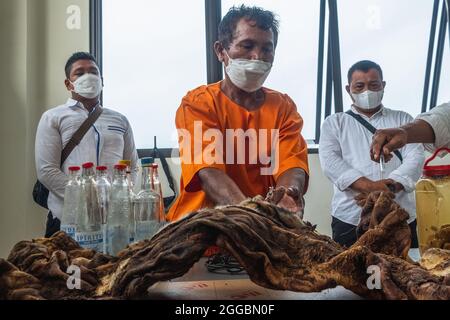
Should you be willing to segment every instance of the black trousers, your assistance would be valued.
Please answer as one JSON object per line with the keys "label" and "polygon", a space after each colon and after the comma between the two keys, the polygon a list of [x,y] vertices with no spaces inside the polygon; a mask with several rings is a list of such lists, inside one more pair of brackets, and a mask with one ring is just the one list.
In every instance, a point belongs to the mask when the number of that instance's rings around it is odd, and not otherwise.
{"label": "black trousers", "polygon": [[54,234],[59,231],[60,231],[60,221],[58,218],[54,218],[51,212],[49,212],[47,218],[46,228],[45,235],[46,238],[49,238]]}
{"label": "black trousers", "polygon": [[[351,225],[344,222],[334,217],[332,219],[332,226],[333,240],[345,247],[349,247],[353,245],[357,240],[356,230],[356,226]],[[411,248],[418,248],[419,246],[417,234],[417,222],[415,219],[409,226],[411,230]]]}

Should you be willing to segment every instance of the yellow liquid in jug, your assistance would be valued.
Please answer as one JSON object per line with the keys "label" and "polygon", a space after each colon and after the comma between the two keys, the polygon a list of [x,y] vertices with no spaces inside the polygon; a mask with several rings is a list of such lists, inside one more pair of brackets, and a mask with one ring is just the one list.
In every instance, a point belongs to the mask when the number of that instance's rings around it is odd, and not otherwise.
{"label": "yellow liquid in jug", "polygon": [[422,254],[433,245],[430,242],[435,236],[442,226],[450,224],[450,177],[445,177],[443,178],[423,179],[418,182],[416,188],[417,223],[418,227],[418,232],[420,251]]}

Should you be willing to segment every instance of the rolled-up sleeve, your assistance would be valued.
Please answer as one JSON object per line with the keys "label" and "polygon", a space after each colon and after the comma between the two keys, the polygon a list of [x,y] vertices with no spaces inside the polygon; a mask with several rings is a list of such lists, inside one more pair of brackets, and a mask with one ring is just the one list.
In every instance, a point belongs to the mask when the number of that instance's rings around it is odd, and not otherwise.
{"label": "rolled-up sleeve", "polygon": [[336,118],[330,117],[324,121],[324,123],[322,127],[319,148],[319,153],[322,169],[325,175],[339,190],[343,192],[350,188],[351,185],[359,179],[365,176],[362,172],[354,168],[343,159],[342,152],[338,136],[338,130]]}
{"label": "rolled-up sleeve", "polygon": [[61,170],[60,161],[61,163],[62,141],[58,127],[56,118],[51,116],[50,112],[46,112],[42,116],[37,129],[35,144],[35,160],[37,176],[38,180],[53,194],[62,199],[64,198],[65,187],[68,181],[68,176]]}
{"label": "rolled-up sleeve", "polygon": [[[204,155],[206,154],[205,150],[208,150],[210,142],[203,138],[203,133],[219,128],[219,122],[215,114],[212,109],[212,101],[201,95],[200,96],[188,94],[182,101],[176,115],[176,125],[179,137],[181,165],[182,169],[182,176],[184,183],[186,192],[196,192],[201,190],[201,182],[198,176],[199,171],[206,168],[213,168],[225,172],[225,166],[223,154],[215,154],[214,158],[220,161],[207,161],[213,159],[205,159]],[[217,143],[223,142],[221,141],[214,141]]]}
{"label": "rolled-up sleeve", "polygon": [[422,114],[417,117],[417,120],[422,120],[427,122],[433,129],[435,134],[436,139],[434,145],[428,144],[425,145],[426,149],[433,153],[435,148],[436,149],[444,147],[450,148],[450,103],[449,103],[438,106],[431,111],[427,113]]}

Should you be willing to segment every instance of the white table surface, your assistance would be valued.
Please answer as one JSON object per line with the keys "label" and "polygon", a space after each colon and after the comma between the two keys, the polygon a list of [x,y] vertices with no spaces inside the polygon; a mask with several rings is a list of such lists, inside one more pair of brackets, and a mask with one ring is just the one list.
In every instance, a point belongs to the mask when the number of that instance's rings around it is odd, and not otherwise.
{"label": "white table surface", "polygon": [[[149,289],[149,294],[150,298],[158,299],[179,300],[361,300],[361,297],[342,287],[330,289],[317,293],[300,293],[288,291],[280,291],[268,289],[258,286],[250,280],[247,274],[232,275],[230,274],[218,274],[209,272],[205,266],[207,259],[203,258],[191,268],[189,272],[179,278],[164,282],[160,282],[156,284]],[[412,260],[416,261],[420,260],[420,254],[418,249],[411,249],[409,255]]]}
{"label": "white table surface", "polygon": [[206,259],[202,259],[194,265],[188,273],[181,277],[170,281],[157,283],[149,289],[149,298],[154,299],[183,300],[361,300],[362,298],[350,291],[342,287],[327,290],[317,293],[300,293],[288,291],[280,291],[267,289],[257,285],[250,280],[247,274],[232,275],[224,274],[217,274],[209,272],[205,266]]}

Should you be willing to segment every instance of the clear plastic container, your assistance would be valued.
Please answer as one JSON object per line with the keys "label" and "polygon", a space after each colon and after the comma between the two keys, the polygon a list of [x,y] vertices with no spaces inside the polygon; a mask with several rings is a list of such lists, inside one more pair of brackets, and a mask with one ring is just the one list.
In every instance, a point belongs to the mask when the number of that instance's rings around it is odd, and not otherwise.
{"label": "clear plastic container", "polygon": [[418,182],[416,186],[416,196],[418,235],[419,239],[420,251],[423,254],[427,249],[434,248],[450,249],[450,165],[445,165],[433,166],[429,163],[434,160],[441,152],[446,151],[450,154],[450,149],[443,148],[436,151],[434,155],[426,161],[422,177]]}

